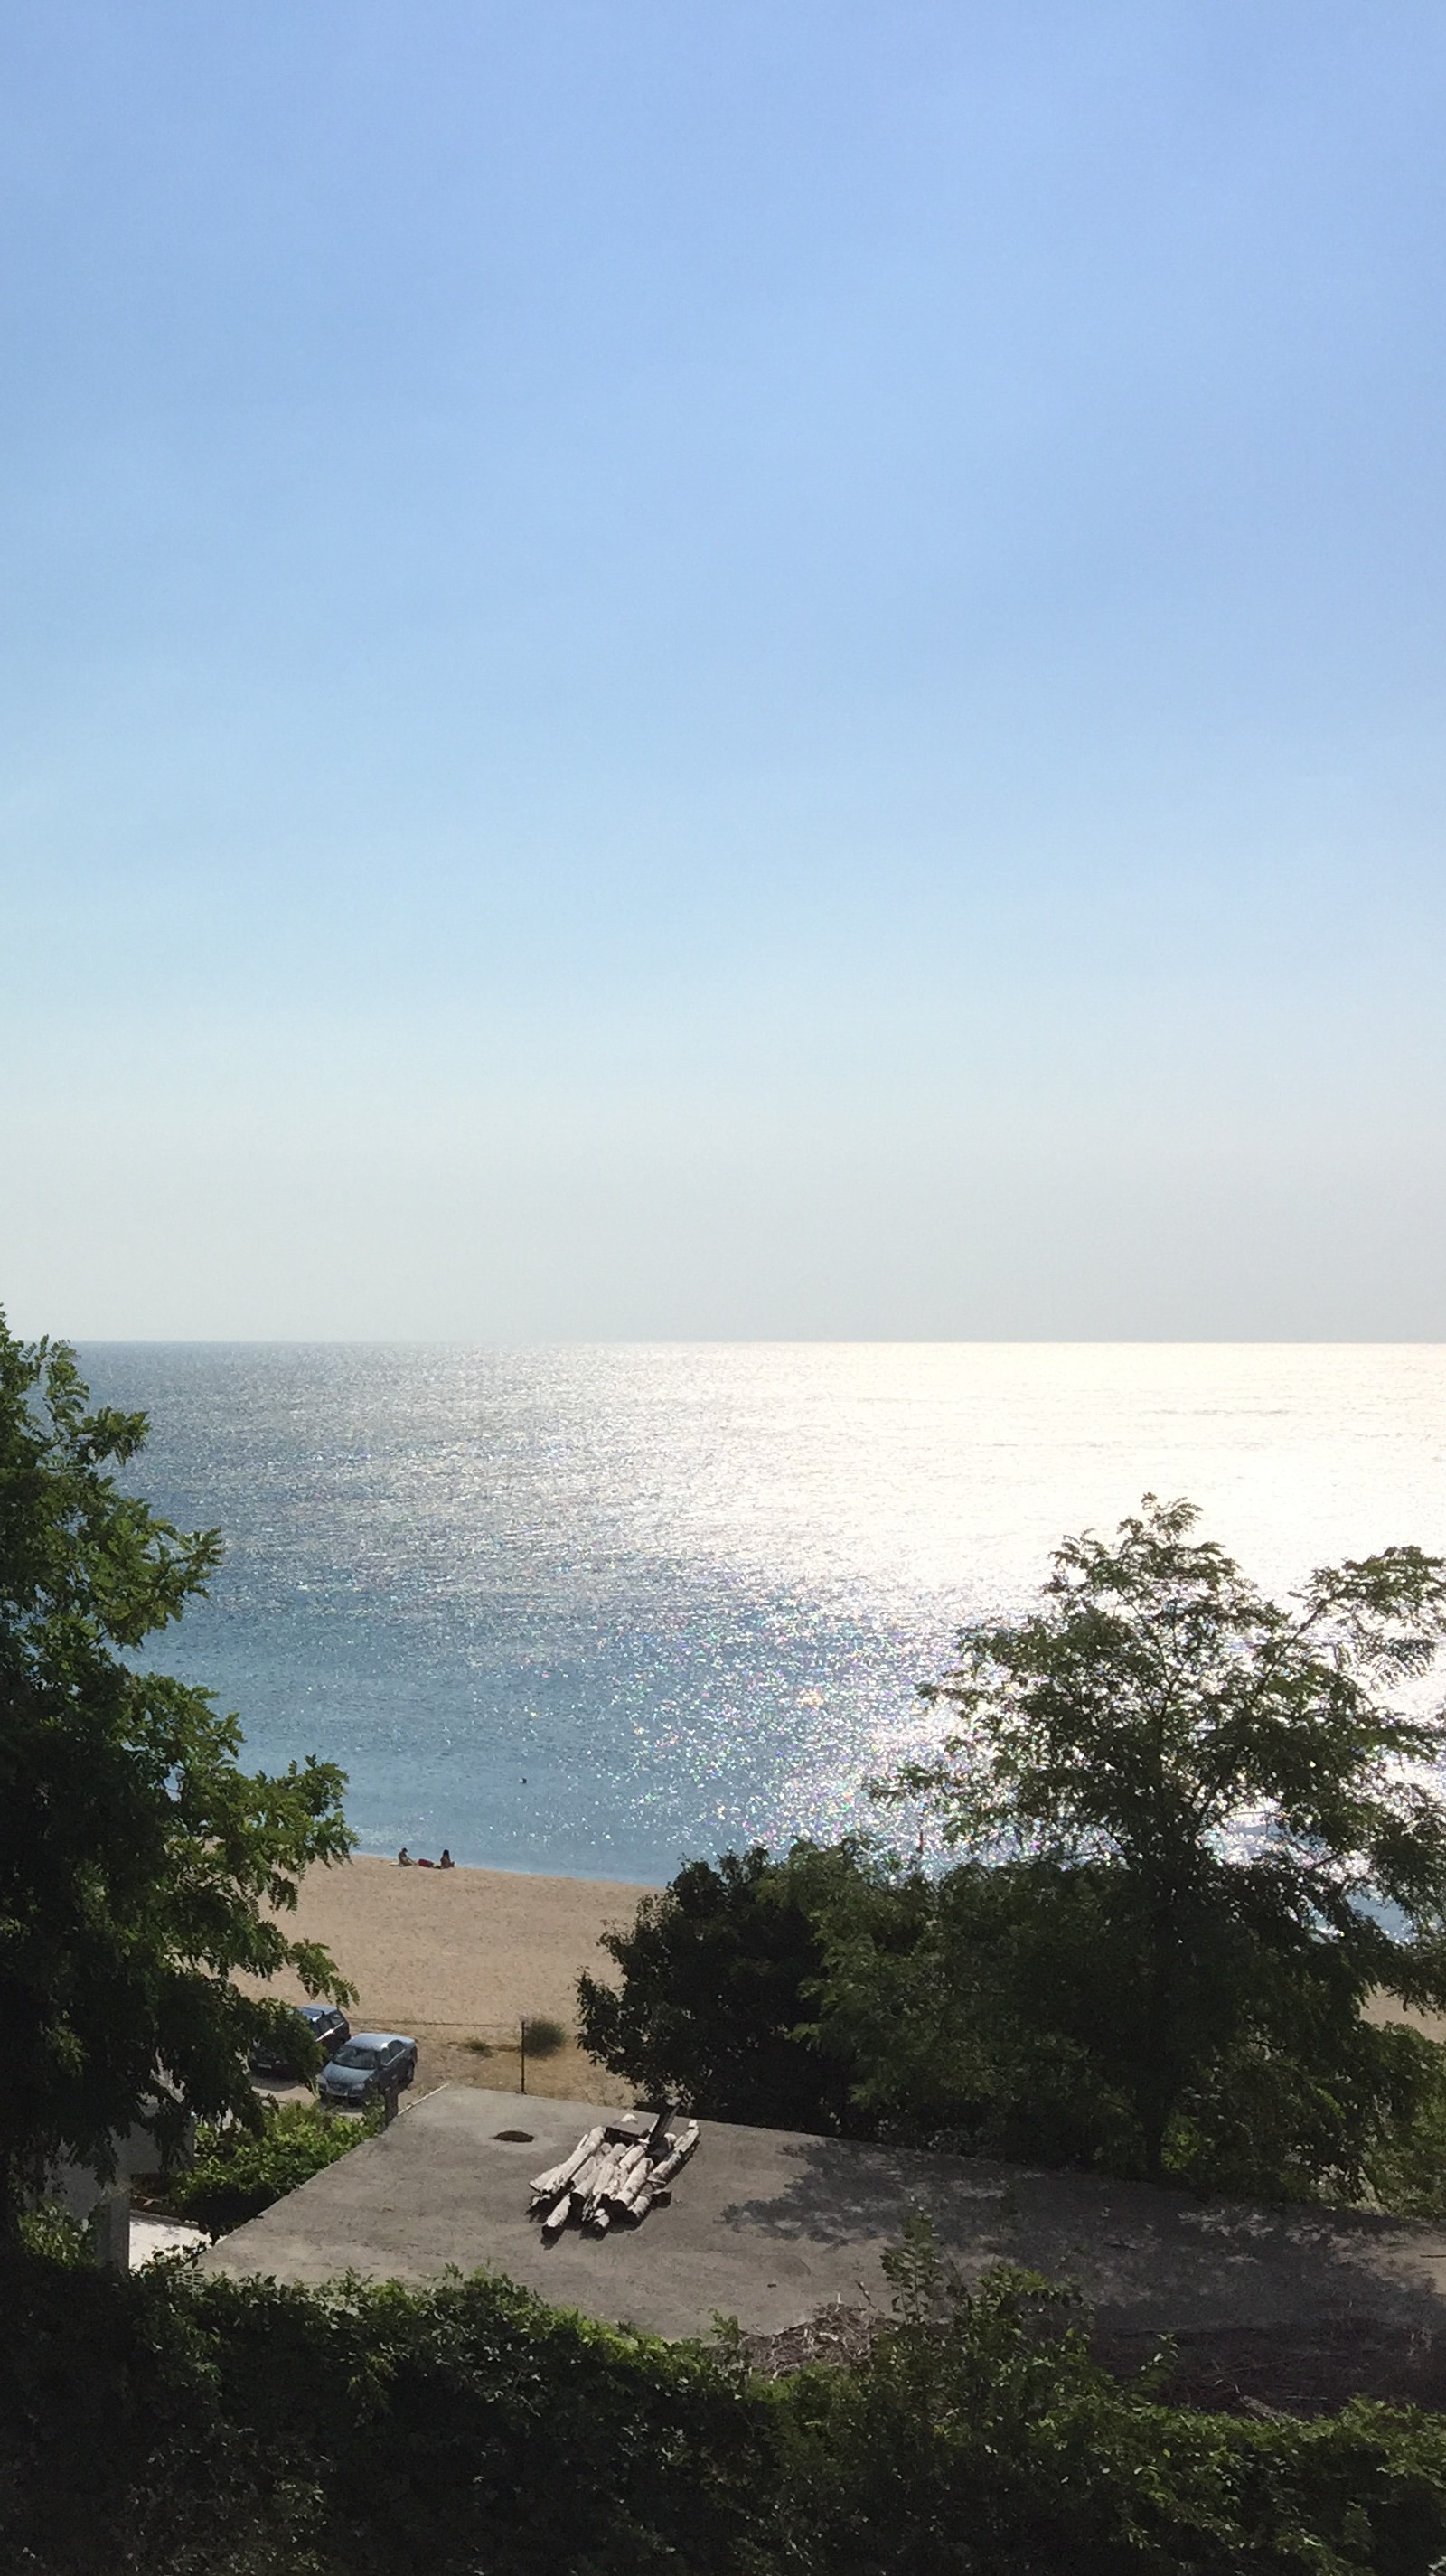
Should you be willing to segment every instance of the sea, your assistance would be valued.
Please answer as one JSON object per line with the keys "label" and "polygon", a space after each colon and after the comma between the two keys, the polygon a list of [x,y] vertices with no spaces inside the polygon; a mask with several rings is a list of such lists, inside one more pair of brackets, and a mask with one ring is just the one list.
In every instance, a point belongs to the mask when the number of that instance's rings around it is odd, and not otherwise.
{"label": "sea", "polygon": [[248,1765],[270,1770],[311,1752],[341,1765],[358,1846],[518,1870],[660,1882],[688,1855],[883,1825],[865,1783],[928,1739],[933,1721],[916,1685],[945,1671],[961,1623],[1029,1604],[1064,1533],[1113,1527],[1148,1492],[1197,1502],[1205,1528],[1266,1585],[1285,1591],[1318,1565],[1406,1540],[1446,1554],[1446,1345],[802,1344],[535,1346],[89,1344],[80,1356],[96,1398],[147,1411],[151,1438],[127,1480],[181,1526],[221,1528],[226,1555],[209,1595],[152,1644],[151,1661],[208,1687],[242,1719]]}

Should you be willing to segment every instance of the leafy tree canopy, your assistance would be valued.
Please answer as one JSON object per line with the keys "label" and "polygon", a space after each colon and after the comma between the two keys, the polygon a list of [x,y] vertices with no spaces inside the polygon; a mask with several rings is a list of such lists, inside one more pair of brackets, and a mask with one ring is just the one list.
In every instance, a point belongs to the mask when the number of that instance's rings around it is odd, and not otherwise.
{"label": "leafy tree canopy", "polygon": [[[1371,2138],[1430,2081],[1430,2051],[1408,2033],[1364,2024],[1360,2007],[1372,1988],[1419,2006],[1446,2006],[1446,1807],[1431,1775],[1446,1734],[1439,1717],[1415,1705],[1446,1633],[1446,1564],[1409,1545],[1317,1572],[1287,1607],[1268,1599],[1216,1544],[1197,1538],[1195,1508],[1149,1497],[1110,1542],[1089,1534],[1062,1543],[1037,1611],[1017,1621],[976,1623],[960,1635],[958,1664],[925,1694],[951,1721],[938,1753],[906,1767],[880,1794],[924,1798],[955,1851],[1008,1868],[1034,1896],[1033,1921],[1087,1907],[1098,1974],[1056,2022],[1130,2110],[1147,2172],[1175,2165],[1250,2178],[1250,2135],[1271,2140],[1266,2160],[1358,2187]],[[1049,1978],[1037,1990],[1036,2015],[1049,2011]]]}
{"label": "leafy tree canopy", "polygon": [[826,1963],[818,1918],[829,1905],[861,1897],[868,1878],[863,1856],[847,1844],[830,1850],[799,1842],[784,1858],[772,1858],[763,1847],[687,1863],[667,1888],[643,1900],[633,1925],[604,1934],[602,1945],[624,1974],[620,1989],[583,1975],[579,1982],[579,2037],[590,2054],[652,2099],[673,2098],[705,2116],[759,2125],[826,2131],[851,2128],[848,2066],[819,2052],[802,2025],[811,2019],[813,1991]]}
{"label": "leafy tree canopy", "polygon": [[941,1873],[901,1867],[864,1842],[693,1862],[607,1946],[624,1976],[617,1991],[583,1980],[581,2035],[594,2054],[652,2095],[671,2090],[713,2116],[1181,2178],[1273,2196],[1378,2197],[1424,2213],[1445,2206],[1446,2052],[1416,2030],[1365,2016],[1373,1990],[1418,2006],[1446,2006],[1446,1814],[1434,1780],[1443,1727],[1420,1705],[1446,1617],[1446,1568],[1408,1546],[1317,1574],[1287,1608],[1265,1598],[1218,1547],[1198,1539],[1192,1507],[1148,1500],[1112,1541],[1066,1540],[1036,1612],[965,1631],[958,1665],[927,1693],[949,1721],[938,1749],[879,1791],[927,1801],[954,1859]]}
{"label": "leafy tree canopy", "polygon": [[221,1556],[217,1533],[182,1534],[116,1481],[145,1441],[146,1417],[90,1405],[71,1350],[60,1344],[19,1342],[0,1319],[0,2019],[7,2059],[0,2095],[0,2223],[6,2223],[60,2153],[109,2171],[114,2137],[139,2122],[166,2153],[191,2115],[260,2118],[244,2062],[250,2044],[292,2022],[286,2008],[245,1997],[232,1978],[293,1969],[308,1992],[348,1993],[325,1949],[288,1938],[270,1910],[290,1911],[306,1866],[343,1859],[353,1840],[341,1816],[342,1773],[311,1758],[276,1777],[242,1772],[238,1719],[218,1712],[209,1693],[139,1666],[135,1652],[204,1589]]}

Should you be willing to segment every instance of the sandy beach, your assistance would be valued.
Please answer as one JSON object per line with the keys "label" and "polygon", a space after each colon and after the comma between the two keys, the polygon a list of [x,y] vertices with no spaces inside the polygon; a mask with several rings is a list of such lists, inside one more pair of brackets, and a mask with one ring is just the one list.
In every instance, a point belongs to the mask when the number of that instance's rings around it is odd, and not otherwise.
{"label": "sandy beach", "polygon": [[[519,2078],[519,2022],[522,2016],[548,2016],[573,2029],[576,1979],[582,1967],[607,1976],[612,1965],[596,1945],[605,1926],[629,1923],[648,1888],[636,1884],[520,1874],[465,1867],[442,1872],[362,1856],[336,1868],[311,1870],[303,1884],[296,1914],[284,1919],[289,1935],[323,1941],[360,1995],[350,2014],[354,2026],[396,2029],[420,2041],[420,2089],[453,2080],[512,2089]],[[570,2045],[556,2056],[528,2064],[528,2087],[564,2098],[625,2099],[628,2095]],[[303,1992],[295,1980],[282,1978],[273,1991],[299,2001]]]}

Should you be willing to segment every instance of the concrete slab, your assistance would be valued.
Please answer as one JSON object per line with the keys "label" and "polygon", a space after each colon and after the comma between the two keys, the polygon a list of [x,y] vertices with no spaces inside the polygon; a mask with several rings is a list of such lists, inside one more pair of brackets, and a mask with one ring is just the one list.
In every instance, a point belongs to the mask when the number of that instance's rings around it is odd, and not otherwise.
{"label": "concrete slab", "polygon": [[198,2253],[208,2244],[204,2231],[186,2222],[160,2220],[132,2214],[129,2232],[129,2269],[137,2270],[164,2255],[176,2253]]}
{"label": "concrete slab", "polygon": [[777,2333],[831,2301],[889,2306],[881,2260],[910,2204],[927,2209],[946,2248],[970,2279],[1001,2259],[1079,2282],[1106,2329],[1149,2332],[1312,2327],[1345,2317],[1432,2339],[1446,2332],[1446,2231],[1363,2214],[1263,2209],[1082,2176],[709,2123],[668,2207],[653,2211],[640,2228],[592,2241],[571,2228],[549,2249],[527,2217],[529,2176],[562,2159],[602,2111],[597,2104],[443,2087],[203,2257],[206,2270],[317,2284],[350,2269],[370,2277],[422,2281],[450,2267],[496,2269],[558,2304],[674,2337],[705,2333],[715,2310],[737,2317],[746,2332]]}

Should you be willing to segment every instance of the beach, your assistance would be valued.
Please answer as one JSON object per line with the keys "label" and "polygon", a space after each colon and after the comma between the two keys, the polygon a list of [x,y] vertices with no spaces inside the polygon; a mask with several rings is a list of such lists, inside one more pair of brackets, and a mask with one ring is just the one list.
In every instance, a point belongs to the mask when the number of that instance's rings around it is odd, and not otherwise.
{"label": "beach", "polygon": [[[359,1995],[349,2012],[354,2027],[396,2030],[419,2041],[419,2089],[457,2081],[513,2090],[520,2080],[520,2018],[545,2016],[574,2029],[577,1975],[584,1967],[605,1980],[616,1974],[597,1942],[605,1927],[630,1923],[648,1887],[633,1883],[526,1874],[459,1866],[447,1872],[357,1856],[337,1867],[312,1869],[301,1885],[296,1913],[279,1917],[289,1937],[322,1941]],[[630,2089],[609,2078],[570,2043],[553,2056],[528,2061],[528,2089],[563,2097],[626,2101]],[[283,1976],[268,1991],[300,2002],[304,1991],[294,1976]]]}

